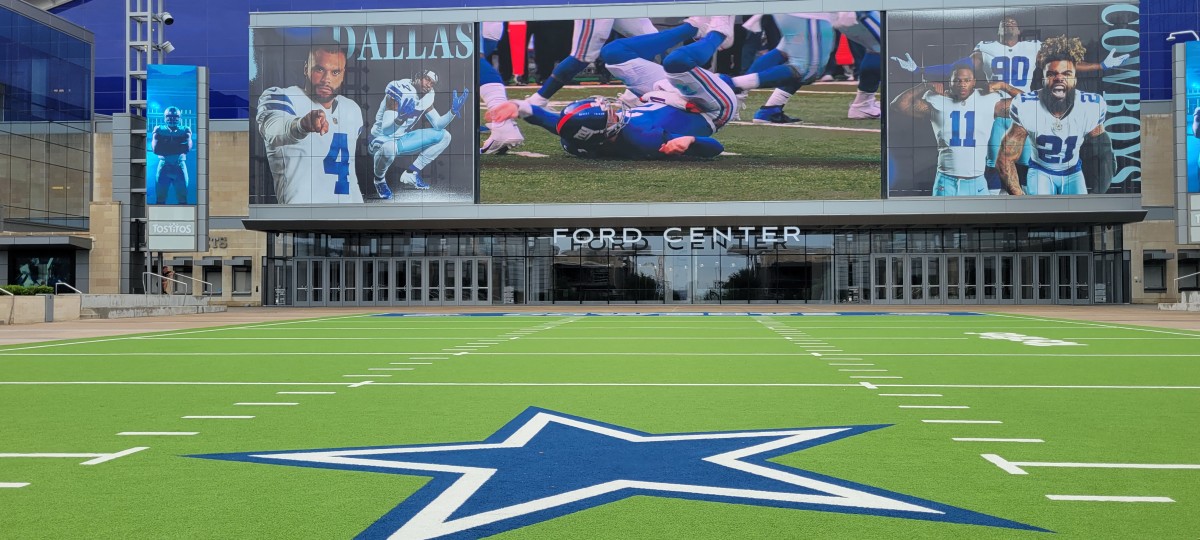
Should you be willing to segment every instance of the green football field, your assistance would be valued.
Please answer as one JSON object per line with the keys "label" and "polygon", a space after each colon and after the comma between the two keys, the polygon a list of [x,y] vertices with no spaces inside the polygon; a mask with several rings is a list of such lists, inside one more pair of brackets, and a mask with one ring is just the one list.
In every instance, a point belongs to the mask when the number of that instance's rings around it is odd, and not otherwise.
{"label": "green football field", "polygon": [[0,347],[0,538],[375,538],[607,538],[1197,538],[1200,516],[1200,333],[1004,314],[864,314],[580,315],[348,316]]}
{"label": "green football field", "polygon": [[[628,160],[592,160],[576,158],[563,151],[557,137],[539,127],[518,121],[526,142],[513,154],[480,156],[480,199],[487,204],[536,203],[746,201],[880,199],[881,157],[880,120],[848,120],[846,111],[857,90],[851,82],[808,85],[794,95],[784,111],[805,121],[796,125],[763,125],[750,122],[755,111],[766,102],[771,90],[751,90],[740,120],[728,124],[713,136],[724,145],[726,154],[710,160],[680,159],[650,161]],[[625,89],[621,86],[567,87],[556,94],[550,106],[557,111],[572,101],[598,95],[615,98]],[[508,88],[509,98],[525,98],[537,88]],[[481,145],[489,134],[480,133]]]}

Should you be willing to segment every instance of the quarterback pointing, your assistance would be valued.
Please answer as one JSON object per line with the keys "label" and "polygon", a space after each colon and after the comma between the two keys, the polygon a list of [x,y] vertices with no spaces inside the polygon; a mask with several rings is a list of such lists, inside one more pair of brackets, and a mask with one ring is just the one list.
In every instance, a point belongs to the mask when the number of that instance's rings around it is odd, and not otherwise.
{"label": "quarterback pointing", "polygon": [[156,203],[160,205],[168,204],[168,190],[174,188],[175,204],[188,204],[188,179],[186,167],[186,156],[193,146],[193,140],[191,130],[180,125],[181,112],[177,107],[171,106],[164,111],[165,126],[157,126],[153,131],[150,143],[152,152],[158,155],[159,163],[156,171],[155,192]]}
{"label": "quarterback pointing", "polygon": [[[380,198],[391,199],[392,193],[387,183],[386,174],[397,155],[419,153],[400,178],[402,183],[420,189],[430,189],[429,185],[420,176],[421,171],[447,148],[451,141],[451,134],[445,129],[457,115],[467,98],[467,90],[452,92],[451,110],[444,115],[438,113],[433,107],[435,96],[434,90],[438,77],[434,71],[422,71],[412,78],[395,81],[388,84],[371,131],[371,140],[369,149],[374,161],[374,184]],[[414,129],[422,119],[427,119],[432,128]]]}
{"label": "quarterback pointing", "polygon": [[[1044,87],[1037,91],[1024,93],[1012,100],[1009,113],[1014,123],[1005,136],[997,162],[997,168],[1006,191],[1014,195],[1087,194],[1087,189],[1080,161],[1080,150],[1087,144],[1100,165],[1099,174],[1105,177],[1095,179],[1097,185],[1108,186],[1115,165],[1111,142],[1104,128],[1106,102],[1101,95],[1077,90],[1077,67],[1086,52],[1079,39],[1060,36],[1045,41],[1038,53],[1037,64],[1043,77]],[[1025,186],[1021,186],[1015,165],[1027,140],[1033,145]]]}
{"label": "quarterback pointing", "polygon": [[269,88],[260,96],[256,118],[258,129],[263,138],[279,204],[363,203],[363,198],[355,171],[355,148],[363,127],[363,112],[357,103],[339,93],[345,76],[346,52],[336,45],[314,45],[303,69],[306,80],[305,87]]}

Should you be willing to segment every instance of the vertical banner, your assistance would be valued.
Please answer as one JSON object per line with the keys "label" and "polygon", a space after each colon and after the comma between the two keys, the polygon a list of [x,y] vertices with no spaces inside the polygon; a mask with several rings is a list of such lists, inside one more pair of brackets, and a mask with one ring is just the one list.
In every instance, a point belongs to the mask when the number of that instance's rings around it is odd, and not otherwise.
{"label": "vertical banner", "polygon": [[888,67],[887,196],[1089,195],[1141,193],[1140,87],[1140,30],[1137,4],[1112,4],[887,12]]}
{"label": "vertical banner", "polygon": [[148,66],[147,76],[146,205],[197,205],[198,192],[197,173],[197,96],[198,72],[196,66],[152,64]]}
{"label": "vertical banner", "polygon": [[250,203],[256,204],[305,205],[475,202],[476,183],[477,101],[475,75],[477,60],[474,23],[450,24],[355,26],[251,29],[250,93],[253,104],[250,149]]}
{"label": "vertical banner", "polygon": [[1184,121],[1186,136],[1187,181],[1187,193],[1200,193],[1200,40],[1184,43],[1185,73],[1185,100],[1184,108],[1185,116]]}

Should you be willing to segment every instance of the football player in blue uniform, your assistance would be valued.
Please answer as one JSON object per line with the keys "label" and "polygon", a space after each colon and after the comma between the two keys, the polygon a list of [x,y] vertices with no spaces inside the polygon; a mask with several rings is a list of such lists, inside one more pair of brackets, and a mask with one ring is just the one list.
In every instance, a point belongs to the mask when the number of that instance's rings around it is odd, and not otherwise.
{"label": "football player in blue uniform", "polygon": [[[1092,180],[1105,191],[1111,182],[1115,162],[1110,139],[1105,130],[1104,123],[1107,106],[1102,95],[1077,90],[1077,67],[1086,52],[1079,38],[1060,36],[1045,40],[1037,55],[1037,66],[1043,77],[1043,88],[1037,91],[1024,93],[1013,99],[1008,113],[1013,122],[1004,138],[996,164],[1005,190],[1014,195],[1084,194],[1088,192],[1080,161],[1081,149],[1087,144],[1098,165],[1098,177]],[[1030,156],[1028,174],[1022,187],[1015,165],[1028,140],[1034,150]]]}
{"label": "football player in blue uniform", "polygon": [[[518,116],[559,136],[562,147],[570,154],[587,158],[654,159],[679,156],[712,158],[723,152],[723,145],[711,136],[731,119],[737,107],[737,99],[727,77],[717,75],[702,67],[709,64],[714,53],[732,39],[732,17],[692,18],[677,27],[660,32],[616,40],[605,47],[602,54],[610,71],[624,82],[630,91],[639,96],[641,105],[630,107],[616,100],[596,97],[570,103],[560,114],[523,101],[511,101],[489,110],[487,119],[494,122]],[[668,54],[660,65],[650,60],[677,45],[690,40],[699,34],[703,37]]]}
{"label": "football player in blue uniform", "polygon": [[535,106],[546,107],[553,95],[599,57],[603,47],[614,30],[624,36],[630,37],[656,33],[657,29],[648,18],[635,18],[633,19],[588,19],[574,21],[572,48],[570,54],[555,66],[552,72],[537,92],[528,97],[527,101]]}
{"label": "football player in blue uniform", "polygon": [[[171,106],[164,111],[164,125],[157,126],[153,131],[151,138],[151,151],[158,156],[159,162],[156,172],[155,191],[156,204],[188,204],[188,179],[186,167],[186,156],[193,146],[192,134],[190,128],[181,126],[181,112],[177,107]],[[168,193],[173,187],[175,200],[169,202]]]}

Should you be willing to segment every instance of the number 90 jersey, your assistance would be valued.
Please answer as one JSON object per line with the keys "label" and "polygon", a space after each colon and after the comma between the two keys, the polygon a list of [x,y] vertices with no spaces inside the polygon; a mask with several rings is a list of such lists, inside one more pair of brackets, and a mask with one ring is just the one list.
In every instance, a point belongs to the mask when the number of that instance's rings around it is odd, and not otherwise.
{"label": "number 90 jersey", "polygon": [[[278,204],[362,203],[363,199],[355,171],[355,148],[364,124],[362,111],[358,104],[344,96],[336,96],[328,109],[312,101],[300,86],[285,88],[271,87],[260,96],[256,121],[266,147],[266,155],[274,180]],[[303,132],[299,126],[300,119],[313,110],[323,110],[330,129],[324,134]]]}
{"label": "number 90 jersey", "polygon": [[939,148],[938,171],[947,175],[963,178],[973,178],[984,174],[988,149],[996,106],[1004,97],[1000,92],[983,94],[974,90],[965,100],[956,103],[951,97],[928,91],[923,98],[932,108],[930,119]]}
{"label": "number 90 jersey", "polygon": [[991,81],[1002,81],[1025,92],[1029,92],[1035,73],[1035,63],[1042,41],[1032,40],[1018,42],[1011,47],[996,41],[986,41],[978,43],[975,49],[983,55],[981,59],[986,74]]}
{"label": "number 90 jersey", "polygon": [[1104,123],[1107,104],[1100,94],[1076,91],[1075,104],[1063,118],[1057,118],[1046,109],[1037,91],[1022,94],[1011,101],[1010,114],[1015,123],[1021,125],[1027,132],[1034,151],[1030,158],[1030,166],[1052,173],[1068,174],[1080,169],[1079,150],[1086,135]]}

